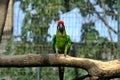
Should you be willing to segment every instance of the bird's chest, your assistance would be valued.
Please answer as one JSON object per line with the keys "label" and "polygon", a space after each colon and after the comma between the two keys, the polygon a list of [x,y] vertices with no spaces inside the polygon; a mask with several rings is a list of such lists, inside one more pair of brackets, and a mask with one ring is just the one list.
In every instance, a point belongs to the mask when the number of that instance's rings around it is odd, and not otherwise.
{"label": "bird's chest", "polygon": [[61,37],[57,36],[56,37],[56,43],[57,47],[61,48],[65,47],[67,40],[65,36],[59,36]]}

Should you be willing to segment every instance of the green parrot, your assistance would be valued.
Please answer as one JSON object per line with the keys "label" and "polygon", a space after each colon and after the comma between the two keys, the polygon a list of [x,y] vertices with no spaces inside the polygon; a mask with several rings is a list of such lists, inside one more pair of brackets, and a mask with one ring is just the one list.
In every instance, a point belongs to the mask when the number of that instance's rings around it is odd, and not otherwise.
{"label": "green parrot", "polygon": [[[68,53],[69,53],[71,45],[71,41],[70,37],[66,34],[65,25],[64,27],[64,22],[62,21],[58,21],[56,34],[53,36],[52,41],[52,47],[54,51],[54,52],[58,54],[59,53],[60,54],[64,54],[65,56],[65,58]],[[59,76],[60,80],[63,80],[64,78],[64,67],[60,66],[62,67],[59,67]]]}

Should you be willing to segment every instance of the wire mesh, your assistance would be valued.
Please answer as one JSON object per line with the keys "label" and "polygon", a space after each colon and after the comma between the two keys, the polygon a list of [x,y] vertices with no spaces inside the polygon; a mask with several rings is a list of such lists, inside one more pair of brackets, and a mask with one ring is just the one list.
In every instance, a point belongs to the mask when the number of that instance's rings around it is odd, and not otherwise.
{"label": "wire mesh", "polygon": [[[59,10],[59,18],[58,20],[54,20],[50,19],[52,21],[49,21],[49,25],[45,24],[44,18],[42,18],[42,23],[37,20],[41,20],[39,15],[31,15],[34,17],[30,20],[29,20],[27,25],[24,24],[25,20],[24,19],[26,15],[20,8],[20,2],[16,2],[14,5],[14,11],[13,16],[14,14],[13,21],[13,33],[12,37],[8,40],[7,45],[5,48],[5,55],[11,55],[32,54],[47,54],[54,53],[51,44],[52,37],[56,32],[57,21],[59,20],[63,20],[64,22],[67,34],[69,35],[72,41],[71,51],[70,51],[69,55],[79,57],[86,57],[104,60],[110,60],[116,58],[117,49],[116,45],[117,41],[117,34],[116,34],[108,28],[109,26],[117,32],[118,25],[116,19],[111,19],[113,18],[109,16],[105,16],[102,12],[100,6],[93,6],[98,10],[99,14],[100,15],[94,14],[88,14],[87,16],[83,16],[81,10],[77,7],[76,7],[65,13]],[[0,71],[0,80],[48,80],[58,80],[58,77],[56,77],[58,73],[58,72],[57,68],[51,68],[53,67],[47,68],[37,68],[31,67],[33,68],[1,68]],[[70,80],[74,77],[72,76],[68,76],[71,75],[75,75],[74,78],[76,75],[74,71],[76,70],[72,68],[66,68],[65,80]],[[77,75],[81,75],[86,72],[79,70],[77,70]],[[88,12],[91,11],[90,5],[88,4],[87,4],[88,9],[87,9],[86,13],[90,13]],[[99,15],[101,16],[107,21],[108,25],[102,20],[100,19]],[[28,6],[28,11],[31,7],[32,6]],[[33,10],[31,14],[35,12]],[[30,18],[30,15],[26,16]],[[90,0],[85,0],[88,1]],[[32,24],[34,25],[29,25]]]}

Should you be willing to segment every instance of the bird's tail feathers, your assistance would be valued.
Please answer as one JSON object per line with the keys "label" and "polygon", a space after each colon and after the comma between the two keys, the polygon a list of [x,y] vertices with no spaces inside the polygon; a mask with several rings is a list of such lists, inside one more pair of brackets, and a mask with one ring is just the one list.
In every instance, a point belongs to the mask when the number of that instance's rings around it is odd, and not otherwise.
{"label": "bird's tail feathers", "polygon": [[59,67],[59,78],[60,80],[64,80],[64,67]]}

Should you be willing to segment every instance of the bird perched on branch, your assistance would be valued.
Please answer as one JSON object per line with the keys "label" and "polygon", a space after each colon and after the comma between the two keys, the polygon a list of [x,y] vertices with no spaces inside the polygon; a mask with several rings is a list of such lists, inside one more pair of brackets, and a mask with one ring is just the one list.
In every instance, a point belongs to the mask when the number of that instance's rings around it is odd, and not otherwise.
{"label": "bird perched on branch", "polygon": [[[64,54],[65,58],[68,53],[69,53],[71,45],[71,41],[70,36],[69,37],[66,33],[65,26],[63,21],[58,21],[56,34],[53,36],[52,41],[52,46],[54,50],[54,52],[58,54],[59,53],[60,54]],[[64,76],[64,67],[59,67],[59,76],[60,80],[63,80]]]}

